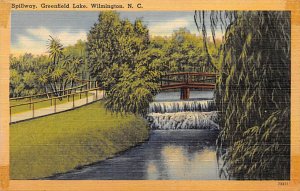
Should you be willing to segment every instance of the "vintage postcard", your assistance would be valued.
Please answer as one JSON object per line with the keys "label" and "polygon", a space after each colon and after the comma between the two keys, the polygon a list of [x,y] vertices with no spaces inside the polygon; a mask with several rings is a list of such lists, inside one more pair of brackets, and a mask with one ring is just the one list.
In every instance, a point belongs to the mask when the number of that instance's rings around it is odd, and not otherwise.
{"label": "vintage postcard", "polygon": [[251,0],[247,1],[169,0],[159,2],[152,0],[128,1],[40,1],[8,0],[0,2],[0,88],[0,190],[14,191],[31,190],[215,190],[300,190],[300,114],[299,59],[300,41],[300,1],[288,0],[265,1]]}

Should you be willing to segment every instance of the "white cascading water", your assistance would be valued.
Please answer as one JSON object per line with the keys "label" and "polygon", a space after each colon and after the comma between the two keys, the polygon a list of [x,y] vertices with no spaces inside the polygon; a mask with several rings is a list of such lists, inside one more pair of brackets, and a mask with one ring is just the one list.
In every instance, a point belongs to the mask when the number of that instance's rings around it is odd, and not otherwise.
{"label": "white cascading water", "polygon": [[212,110],[214,107],[214,101],[212,100],[197,100],[193,101],[180,101],[160,102],[154,102],[150,103],[149,108],[149,113],[171,113],[189,111],[193,112],[200,111],[212,111]]}
{"label": "white cascading water", "polygon": [[213,100],[199,100],[195,101],[183,101],[161,102],[154,102],[149,105],[149,112],[147,118],[149,122],[152,129],[161,129],[165,130],[170,129],[219,129],[219,125],[215,123],[217,119],[217,111],[211,111],[214,110],[214,104]]}

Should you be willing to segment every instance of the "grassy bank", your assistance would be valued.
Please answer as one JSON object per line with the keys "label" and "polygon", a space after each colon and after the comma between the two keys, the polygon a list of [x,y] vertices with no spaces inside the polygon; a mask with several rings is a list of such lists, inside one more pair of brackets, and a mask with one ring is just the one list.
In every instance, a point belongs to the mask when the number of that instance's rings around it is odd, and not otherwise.
{"label": "grassy bank", "polygon": [[147,125],[144,119],[133,115],[121,116],[117,116],[106,111],[102,102],[99,102],[71,111],[11,125],[10,132],[10,167],[11,179],[31,179],[43,177],[67,171],[83,165],[102,160],[128,148],[148,138],[148,130]]}

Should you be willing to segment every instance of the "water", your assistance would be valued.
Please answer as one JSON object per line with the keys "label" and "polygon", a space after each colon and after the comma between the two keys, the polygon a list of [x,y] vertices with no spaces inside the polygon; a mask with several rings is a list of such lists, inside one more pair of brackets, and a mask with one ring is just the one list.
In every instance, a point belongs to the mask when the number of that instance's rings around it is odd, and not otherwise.
{"label": "water", "polygon": [[203,100],[185,101],[178,100],[176,101],[169,101],[157,102],[153,102],[149,104],[149,113],[171,113],[189,111],[193,112],[200,111],[211,111],[215,109],[215,104],[213,100]]}
{"label": "water", "polygon": [[[180,91],[176,91],[172,92],[162,92],[155,96],[154,101],[170,101],[179,100],[180,98]],[[214,92],[210,90],[206,90],[200,91],[192,90],[194,91],[190,91],[190,100],[199,99],[213,99],[214,95]]]}
{"label": "water", "polygon": [[155,102],[150,104],[149,111],[147,118],[152,129],[149,140],[142,144],[126,151],[112,158],[75,170],[63,174],[50,177],[45,179],[55,179],[80,180],[84,179],[93,180],[158,180],[219,180],[219,175],[215,147],[215,143],[219,127],[216,122],[218,114],[215,110],[212,91],[191,91],[191,96],[192,100],[186,101],[179,100],[180,92],[165,92],[161,93],[155,97]]}
{"label": "water", "polygon": [[172,129],[219,129],[219,125],[216,123],[218,114],[215,110],[215,103],[213,100],[213,91],[191,91],[191,97],[194,97],[194,100],[179,100],[179,92],[163,92],[157,95],[154,102],[150,103],[147,118],[150,124],[151,129],[165,129],[163,130]]}
{"label": "water", "polygon": [[166,113],[152,113],[148,114],[147,118],[150,123],[150,127],[153,129],[165,129],[163,130],[172,129],[215,129],[213,130],[219,129],[219,125],[217,123],[216,125],[217,117],[217,112],[213,111],[211,112],[188,112]]}
{"label": "water", "polygon": [[217,132],[210,130],[152,130],[150,140],[117,156],[89,166],[60,175],[55,176],[47,179],[70,179],[77,180],[82,179],[95,180],[180,180],[216,180],[220,179],[218,175],[218,168],[215,149],[215,143]]}

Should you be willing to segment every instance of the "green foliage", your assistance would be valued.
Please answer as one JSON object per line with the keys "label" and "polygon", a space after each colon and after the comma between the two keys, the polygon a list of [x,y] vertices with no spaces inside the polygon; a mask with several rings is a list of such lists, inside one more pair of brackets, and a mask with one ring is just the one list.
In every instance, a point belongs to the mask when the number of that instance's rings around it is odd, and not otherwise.
{"label": "green foliage", "polygon": [[98,22],[91,29],[88,35],[87,50],[87,59],[89,63],[91,76],[97,79],[99,83],[107,92],[107,98],[106,107],[115,112],[129,112],[139,114],[144,114],[148,107],[148,103],[152,101],[152,97],[157,93],[158,89],[157,82],[160,75],[157,64],[153,62],[161,55],[158,51],[149,51],[150,43],[148,30],[143,24],[141,20],[136,20],[133,24],[128,20],[121,20],[118,13],[110,11],[106,11],[99,14]]}
{"label": "green foliage", "polygon": [[140,20],[136,20],[134,24],[131,23],[127,20],[121,20],[116,12],[106,11],[99,14],[98,22],[91,29],[88,35],[87,50],[87,58],[89,63],[91,76],[96,78],[108,92],[118,81],[121,76],[122,71],[117,68],[125,66],[134,69],[136,62],[136,58],[142,51],[146,49],[149,43],[148,30],[143,25]]}
{"label": "green foliage", "polygon": [[[49,55],[34,55],[26,53],[18,57],[10,56],[10,96],[13,97],[32,95],[40,93],[54,92],[59,90],[63,90],[67,88],[72,87],[76,84],[76,80],[86,78],[86,65],[82,56],[85,56],[85,42],[79,41],[74,46],[70,46],[65,49],[58,39],[50,37],[48,47]],[[56,94],[60,96],[60,93]]]}
{"label": "green foliage", "polygon": [[[215,71],[215,67],[212,63],[208,63],[206,52],[204,50],[202,37],[192,34],[185,28],[181,28],[176,30],[171,37],[167,38],[158,37],[154,38],[152,43],[154,47],[158,47],[160,49],[164,52],[164,56],[163,63],[167,66],[163,71],[170,72],[181,72],[185,71],[202,72],[211,72]],[[214,56],[218,53],[217,49],[212,42],[208,42],[210,50],[212,51]],[[216,46],[220,46],[219,40]]]}
{"label": "green foliage", "polygon": [[290,179],[290,167],[290,60],[290,14],[287,12],[266,12],[260,11],[254,12],[251,11],[247,12],[237,12],[237,18],[228,28],[226,33],[220,60],[221,64],[220,76],[217,84],[216,97],[218,108],[221,114],[220,124],[223,128],[219,136],[218,141],[219,151],[224,161],[223,169],[227,171],[229,176],[238,179]]}
{"label": "green foliage", "polygon": [[[86,57],[87,57],[86,52],[86,42],[81,40],[78,40],[76,44],[67,46],[63,49],[63,54],[72,59],[76,59],[77,64],[74,64],[76,71],[82,80],[83,79],[90,79],[90,77],[88,69],[88,63]],[[82,62],[79,65],[78,61]]]}
{"label": "green foliage", "polygon": [[112,111],[117,112],[125,113],[129,112],[137,114],[146,115],[149,103],[153,101],[153,95],[157,94],[159,90],[158,84],[152,80],[158,77],[159,73],[152,70],[148,70],[147,66],[140,64],[136,66],[133,73],[127,68],[122,68],[123,72],[119,83],[118,83],[108,92],[107,97],[109,98],[106,103],[106,107]]}
{"label": "green foliage", "polygon": [[31,95],[39,93],[44,92],[44,88],[43,85],[47,82],[42,83],[42,81],[40,84],[40,80],[45,76],[41,75],[41,71],[46,68],[49,61],[50,61],[47,56],[34,56],[31,54],[26,53],[26,54],[16,57],[10,56],[10,96],[13,97],[29,95]]}

